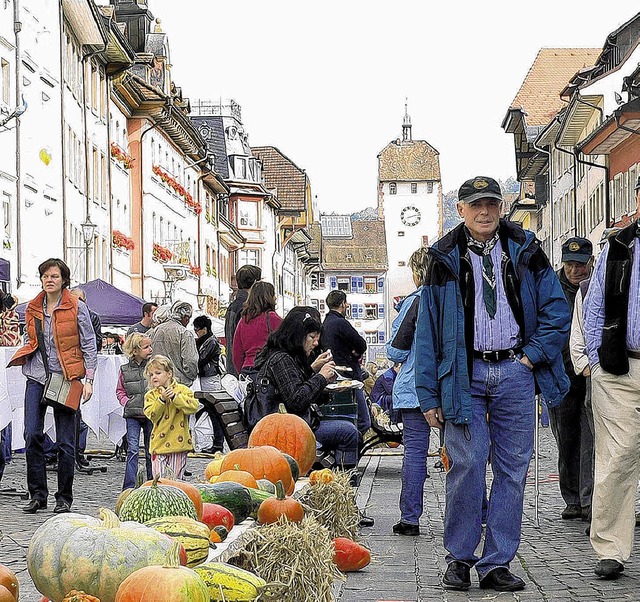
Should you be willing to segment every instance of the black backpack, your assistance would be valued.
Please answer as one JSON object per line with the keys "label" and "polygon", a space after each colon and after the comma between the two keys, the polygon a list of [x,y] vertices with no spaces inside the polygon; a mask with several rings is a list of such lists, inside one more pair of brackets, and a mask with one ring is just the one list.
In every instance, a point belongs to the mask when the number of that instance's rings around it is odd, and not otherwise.
{"label": "black backpack", "polygon": [[277,412],[280,400],[278,391],[271,382],[268,375],[268,369],[271,358],[277,354],[272,354],[262,366],[259,370],[252,368],[248,370],[243,370],[244,376],[248,379],[247,390],[243,407],[244,424],[249,433],[261,419],[267,415]]}

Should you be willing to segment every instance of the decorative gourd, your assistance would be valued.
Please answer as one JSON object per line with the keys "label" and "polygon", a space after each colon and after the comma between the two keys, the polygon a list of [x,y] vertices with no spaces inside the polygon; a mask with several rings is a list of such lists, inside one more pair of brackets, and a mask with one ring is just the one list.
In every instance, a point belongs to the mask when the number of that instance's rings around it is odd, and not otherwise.
{"label": "decorative gourd", "polygon": [[218,504],[228,509],[233,515],[235,524],[238,524],[246,519],[250,514],[252,510],[252,499],[248,489],[240,484],[231,482],[222,482],[224,483],[206,484],[197,484],[196,486],[201,495],[204,502]]}
{"label": "decorative gourd", "polygon": [[257,479],[258,489],[260,490],[268,493],[275,494],[275,484],[270,481],[266,479],[259,479],[258,481]]}
{"label": "decorative gourd", "polygon": [[206,524],[199,522],[187,517],[179,516],[166,517],[151,519],[144,524],[177,540],[184,546],[187,557],[186,567],[193,567],[206,561],[209,552],[210,530]]}
{"label": "decorative gourd", "polygon": [[371,560],[371,555],[368,549],[353,541],[344,537],[333,538],[335,550],[334,557],[334,562],[340,571],[345,572],[352,572],[357,571],[367,566]]}
{"label": "decorative gourd", "polygon": [[19,597],[19,583],[17,577],[14,572],[4,565],[0,564],[0,602],[17,602]]}
{"label": "decorative gourd", "polygon": [[220,475],[221,471],[221,466],[224,459],[225,455],[220,452],[216,452],[213,460],[209,463],[205,469],[205,478],[208,482],[212,476],[216,476]]}
{"label": "decorative gourd", "polygon": [[258,510],[257,519],[260,524],[270,524],[278,521],[281,516],[285,516],[289,521],[297,523],[302,521],[304,515],[304,511],[300,502],[292,497],[286,496],[284,490],[282,482],[278,481],[276,484],[276,497],[269,498],[263,501]]}
{"label": "decorative gourd", "polygon": [[212,475],[208,480],[208,482],[212,484],[217,482],[220,476],[221,475]]}
{"label": "decorative gourd", "polygon": [[306,475],[314,464],[316,457],[316,439],[314,433],[306,422],[298,416],[286,413],[284,405],[280,403],[279,412],[267,415],[258,422],[252,431],[249,438],[249,447],[266,446],[272,446],[294,458],[298,464],[301,475]]}
{"label": "decorative gourd", "polygon": [[210,597],[207,586],[196,572],[189,568],[180,566],[178,560],[178,545],[175,541],[168,553],[163,566],[149,566],[139,569],[124,579],[117,591],[115,602],[209,602]]}
{"label": "decorative gourd", "polygon": [[122,491],[118,497],[115,507],[115,515],[120,516],[121,509],[124,502],[134,490],[134,488],[127,488]]}
{"label": "decorative gourd", "polygon": [[87,594],[83,591],[71,590],[65,597],[62,602],[100,602],[99,598]]}
{"label": "decorative gourd", "polygon": [[42,524],[32,536],[27,553],[27,567],[37,590],[54,602],[61,602],[67,593],[73,589],[81,590],[99,598],[103,602],[113,602],[119,585],[130,574],[142,567],[163,562],[167,552],[173,541],[167,536],[141,524],[133,522],[120,522],[115,514],[109,510],[100,509],[100,519],[74,513],[56,515]]}
{"label": "decorative gourd", "polygon": [[176,487],[158,484],[159,476],[157,476],[149,487],[141,487],[131,492],[122,505],[120,516],[121,520],[133,520],[143,523],[150,519],[165,516],[187,516],[195,520],[198,518],[194,504],[186,493]]}
{"label": "decorative gourd", "polygon": [[256,488],[258,487],[255,477],[250,473],[239,468],[239,466],[235,466],[234,469],[226,470],[219,475],[216,480],[215,483],[226,482],[234,482],[239,483],[247,487]]}
{"label": "decorative gourd", "polygon": [[311,485],[314,485],[322,483],[324,484],[329,483],[334,481],[335,477],[334,473],[330,469],[326,468],[320,470],[312,471],[309,476],[309,481]]}
{"label": "decorative gourd", "polygon": [[[252,501],[252,510],[250,514],[251,517],[256,518],[258,510],[263,501],[269,498],[273,498],[275,495],[275,490],[273,493],[266,492],[258,489],[247,488],[250,494]],[[275,484],[274,486],[274,491],[275,489]]]}
{"label": "decorative gourd", "polygon": [[254,574],[250,572],[228,564],[219,562],[204,563],[194,569],[202,579],[208,588],[211,602],[250,602],[256,600],[267,586],[267,582]]}
{"label": "decorative gourd", "polygon": [[[197,520],[201,520],[202,516],[202,506],[203,502],[200,493],[194,485],[181,480],[175,480],[164,478],[158,478],[157,483],[161,485],[167,485],[175,487],[186,493],[193,503],[196,511],[196,516]],[[153,485],[156,480],[144,482],[142,486],[148,487]]]}
{"label": "decorative gourd", "polygon": [[300,471],[299,466],[297,462],[293,457],[288,454],[283,452],[282,454],[285,458],[289,464],[292,475],[292,480],[293,478],[294,483],[297,482],[300,475]]}
{"label": "decorative gourd", "polygon": [[265,478],[273,482],[282,481],[286,492],[293,491],[294,486],[289,465],[280,451],[273,447],[269,446],[262,446],[244,449],[237,449],[229,452],[223,461],[222,466],[222,471],[233,469],[237,464],[241,470],[249,471],[256,479],[261,479]]}
{"label": "decorative gourd", "polygon": [[228,535],[228,530],[224,526],[220,525],[211,529],[210,534],[210,542],[215,543],[220,543],[224,541]]}
{"label": "decorative gourd", "polygon": [[202,522],[212,529],[217,526],[224,526],[229,531],[232,529],[235,523],[234,517],[231,511],[221,505],[212,503],[205,502],[203,505],[203,511]]}

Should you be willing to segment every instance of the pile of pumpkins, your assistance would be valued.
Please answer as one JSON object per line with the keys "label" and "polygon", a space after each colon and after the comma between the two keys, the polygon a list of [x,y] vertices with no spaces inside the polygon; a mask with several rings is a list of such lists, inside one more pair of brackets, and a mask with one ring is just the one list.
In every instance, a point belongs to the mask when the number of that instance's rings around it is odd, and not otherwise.
{"label": "pile of pumpkins", "polygon": [[[268,583],[252,573],[222,562],[206,562],[211,547],[224,540],[234,526],[251,516],[264,525],[285,516],[292,522],[300,522],[304,515],[303,506],[290,495],[300,474],[307,474],[315,461],[316,447],[314,434],[303,420],[291,414],[273,414],[263,419],[252,431],[248,449],[238,449],[213,458],[205,470],[206,483],[190,484],[183,481],[157,478],[133,489],[122,491],[116,506],[116,513],[101,508],[99,518],[72,513],[54,516],[39,527],[32,537],[27,554],[27,567],[37,589],[51,602],[180,602],[253,601],[265,591]],[[354,542],[337,537],[335,561],[341,570],[357,570],[367,564],[368,551]],[[18,598],[17,579],[0,571],[0,602],[16,602]]]}

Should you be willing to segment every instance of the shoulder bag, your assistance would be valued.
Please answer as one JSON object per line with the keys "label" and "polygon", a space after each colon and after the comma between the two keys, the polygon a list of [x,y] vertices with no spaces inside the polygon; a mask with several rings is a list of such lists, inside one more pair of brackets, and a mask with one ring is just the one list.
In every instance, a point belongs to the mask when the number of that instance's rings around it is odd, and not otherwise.
{"label": "shoulder bag", "polygon": [[74,411],[78,410],[83,391],[83,383],[78,379],[66,380],[63,374],[59,373],[50,372],[44,345],[44,338],[41,319],[35,318],[35,324],[38,344],[42,357],[46,378],[42,400],[43,404],[59,408],[64,408],[70,411]]}

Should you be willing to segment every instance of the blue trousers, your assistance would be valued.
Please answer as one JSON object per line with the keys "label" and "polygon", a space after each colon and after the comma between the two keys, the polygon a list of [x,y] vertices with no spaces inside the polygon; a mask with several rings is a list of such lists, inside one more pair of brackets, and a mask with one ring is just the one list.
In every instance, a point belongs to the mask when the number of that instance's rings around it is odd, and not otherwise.
{"label": "blue trousers", "polygon": [[429,443],[430,428],[420,408],[401,409],[403,428],[403,438],[404,452],[402,470],[402,485],[400,499],[401,522],[414,525],[419,525],[419,519],[423,512],[424,485],[427,473],[427,459]]}
{"label": "blue trousers", "polygon": [[369,408],[363,388],[355,391],[355,395],[357,404],[357,430],[363,435],[368,431],[371,426],[371,421]]}
{"label": "blue trousers", "polygon": [[357,465],[358,459],[359,433],[357,428],[350,420],[322,420],[315,432],[316,439],[323,449],[327,451],[336,451],[336,459],[338,464],[347,467],[353,467]]}
{"label": "blue trousers", "polygon": [[153,424],[147,417],[143,418],[126,418],[126,436],[128,447],[125,474],[122,489],[134,488],[138,469],[139,450],[140,432],[143,432],[145,452],[145,459],[147,480],[153,479],[151,456],[149,450],[150,441]]}
{"label": "blue trousers", "polygon": [[[46,411],[46,406],[40,402],[44,391],[44,385],[28,378],[25,393],[24,422],[24,432],[26,455],[28,490],[32,499],[38,499],[46,503],[48,495],[48,490],[45,455],[43,447],[45,438],[44,432],[44,419]],[[64,501],[71,506],[73,499],[72,491],[75,463],[75,420],[76,412],[54,407],[53,411],[56,430],[56,438],[58,461],[58,487],[55,496],[57,502]]]}
{"label": "blue trousers", "polygon": [[[451,466],[446,478],[446,506],[444,528],[444,547],[448,550],[447,563],[456,560],[475,566],[480,579],[496,567],[508,567],[515,555],[520,543],[523,502],[527,471],[533,450],[535,409],[533,372],[516,358],[493,363],[478,359],[474,360],[471,393],[473,406],[472,421],[467,425],[445,424],[445,442]],[[488,503],[484,546],[480,558],[475,552],[482,535],[482,509],[489,449],[493,479]]]}

